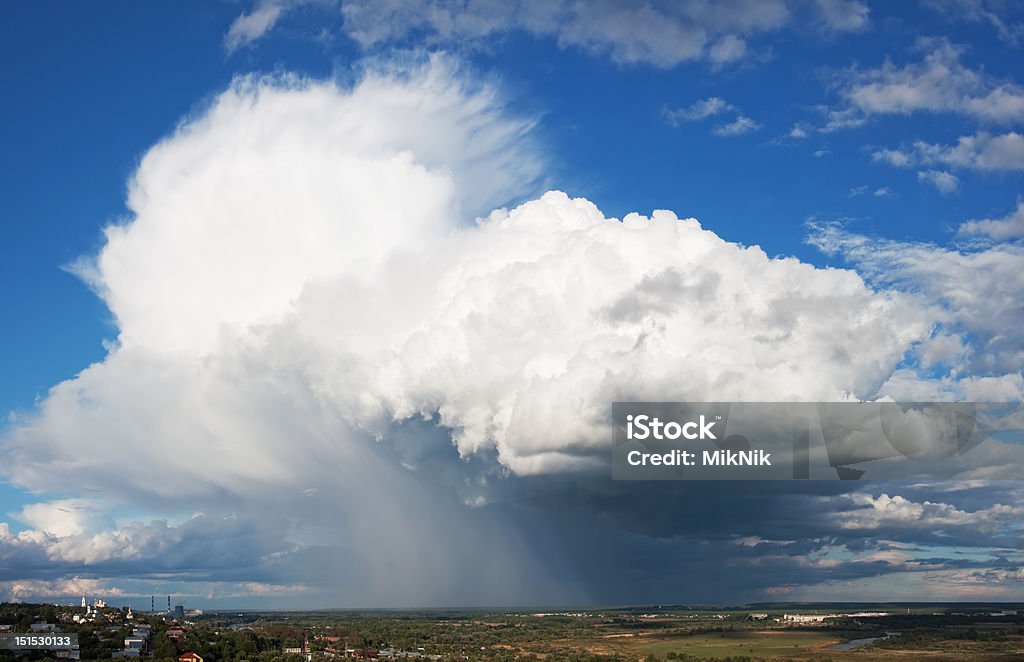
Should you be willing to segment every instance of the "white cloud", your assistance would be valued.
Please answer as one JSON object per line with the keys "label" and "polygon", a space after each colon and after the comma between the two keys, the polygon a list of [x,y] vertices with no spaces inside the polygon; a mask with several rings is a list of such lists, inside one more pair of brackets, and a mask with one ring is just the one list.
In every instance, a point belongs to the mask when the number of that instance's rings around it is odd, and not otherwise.
{"label": "white cloud", "polygon": [[250,47],[274,29],[285,16],[301,8],[313,6],[338,12],[339,0],[251,0],[249,11],[244,11],[233,20],[223,39],[224,48],[230,54],[242,48]]}
{"label": "white cloud", "polygon": [[823,111],[827,120],[826,124],[819,129],[823,133],[830,133],[846,129],[855,128],[862,126],[867,122],[867,117],[855,108],[831,109],[826,106],[819,106],[819,110]]}
{"label": "white cloud", "polygon": [[921,160],[928,162],[938,162],[960,167],[982,170],[1024,170],[1024,135],[1014,132],[998,135],[993,135],[983,132],[974,135],[960,138],[956,146],[948,147],[927,145],[918,147]]}
{"label": "white cloud", "polygon": [[933,186],[943,195],[948,195],[957,191],[959,187],[959,178],[949,172],[930,169],[931,170],[918,171],[917,176],[919,181]]}
{"label": "white cloud", "polygon": [[850,32],[860,31],[868,26],[869,22],[870,10],[868,6],[857,0],[816,0],[816,6],[827,27],[835,31]]}
{"label": "white cloud", "polygon": [[[527,135],[532,122],[505,118],[496,90],[458,75],[454,63],[439,57],[412,72],[370,71],[351,89],[295,78],[238,78],[201,118],[187,124],[146,153],[129,186],[127,203],[135,221],[106,228],[106,247],[94,261],[78,264],[78,270],[98,289],[118,321],[120,344],[126,348],[145,347],[162,351],[208,351],[227,333],[279,317],[309,281],[374,271],[397,251],[418,249],[456,226],[458,219],[489,211],[494,206],[531,190],[540,172],[540,160]],[[134,280],[130,288],[116,284]],[[159,244],[159,256],[150,253]]]}
{"label": "white cloud", "polygon": [[995,135],[985,132],[979,132],[973,135],[960,137],[956,145],[939,145],[917,140],[910,149],[893,150],[885,149],[877,151],[873,154],[873,160],[886,162],[897,167],[909,167],[917,164],[928,165],[939,164],[952,167],[986,171],[1015,171],[1024,170],[1024,135],[1013,131],[1000,135]]}
{"label": "white cloud", "polygon": [[[340,3],[343,20],[342,31],[364,49],[403,42],[412,36],[423,44],[487,49],[510,32],[524,32],[536,37],[554,39],[561,48],[576,48],[596,55],[604,55],[621,64],[646,64],[667,69],[691,61],[708,61],[715,69],[750,56],[749,38],[775,32],[789,25],[795,15],[801,15],[835,32],[857,32],[868,26],[870,9],[860,0],[742,0],[728,3],[708,3],[701,0],[667,0],[617,2],[606,0],[582,4],[568,0],[513,0],[501,3],[479,0],[457,2],[450,0],[415,0],[398,3],[351,0]],[[333,5],[335,0],[255,0],[251,9],[236,18],[225,37],[225,48],[230,52],[254,43],[272,29],[289,12],[303,4]]]}
{"label": "white cloud", "polygon": [[734,106],[719,97],[710,97],[692,103],[688,106],[675,109],[664,109],[664,117],[672,126],[676,126],[682,121],[698,121],[722,113],[736,110]]}
{"label": "white cloud", "polygon": [[877,162],[884,162],[897,167],[908,167],[914,162],[912,156],[902,150],[884,149],[875,151],[872,155],[872,159]]}
{"label": "white cloud", "polygon": [[1024,288],[1024,248],[1013,244],[997,244],[978,250],[960,251],[931,244],[882,240],[849,233],[836,224],[817,225],[809,241],[827,253],[845,256],[873,284],[917,293],[921,301],[940,308],[942,312],[936,313],[936,337],[953,336],[957,345],[965,334],[973,340],[961,350],[965,358],[950,369],[947,377],[936,381],[926,379],[912,370],[898,371],[881,390],[897,399],[913,400],[944,399],[1010,401],[1024,399],[1024,347],[1013,329],[1024,328],[1024,309],[1018,304]]}
{"label": "white cloud", "polygon": [[[289,486],[298,476],[295,443],[303,439],[318,448],[332,437],[339,441],[318,452],[345,455],[355,450],[347,427],[308,430],[305,418],[287,412],[309,408],[307,392],[316,393],[315,407],[363,428],[379,429],[379,418],[438,417],[464,456],[495,449],[502,464],[520,474],[559,471],[603,464],[607,441],[606,403],[623,397],[832,399],[871,394],[886,378],[911,343],[926,336],[930,323],[924,313],[899,297],[870,291],[852,271],[820,270],[793,260],[771,260],[760,249],[740,247],[668,212],[618,221],[604,218],[592,204],[553,193],[510,212],[497,212],[480,226],[431,243],[431,255],[409,254],[365,279],[347,275],[325,281],[315,275],[283,321],[260,329],[223,331],[234,339],[213,354],[193,359],[155,347],[121,347],[104,361],[51,391],[38,421],[14,431],[10,467],[20,483],[41,481],[53,459],[89,470],[102,485],[114,478],[101,473],[145,436],[155,457],[138,457],[186,473],[161,487],[141,477],[117,476],[124,489],[203,495],[218,488],[245,493],[257,485]],[[138,288],[145,279],[127,276],[105,282],[109,295]],[[146,245],[147,267],[175,246],[165,241]],[[183,327],[179,336],[160,338],[171,347],[194,333]],[[196,200],[189,218],[203,214]],[[172,448],[176,455],[164,460],[162,449]],[[296,440],[290,447],[280,446],[279,438]]]}
{"label": "white cloud", "polygon": [[996,219],[984,219],[967,221],[960,226],[959,230],[961,234],[970,235],[985,235],[999,241],[1024,237],[1024,200],[1018,200],[1016,209],[1004,217]]}
{"label": "white cloud", "polygon": [[[410,333],[433,298],[441,263],[430,257],[460,225],[471,224],[476,213],[532,190],[541,167],[528,133],[533,122],[508,114],[494,87],[477,82],[442,57],[408,70],[369,68],[353,87],[284,77],[241,79],[144,156],[129,185],[130,220],[106,231],[106,244],[87,269],[90,281],[116,316],[119,335],[107,358],[53,389],[39,410],[16,420],[0,446],[0,473],[22,485],[63,493],[69,487],[53,477],[75,475],[74,490],[161,512],[213,508],[283,514],[328,540],[356,539],[336,564],[358,568],[366,583],[346,592],[369,605],[471,600],[465,588],[521,602],[524,595],[506,572],[489,575],[468,550],[481,546],[505,568],[526,571],[533,554],[487,517],[464,514],[461,503],[384,455],[368,430],[382,409],[373,379],[386,380],[385,352],[401,335]],[[47,450],[31,441],[40,433],[56,443]],[[345,495],[379,493],[370,503]],[[311,488],[323,495],[314,501],[305,496]],[[295,317],[301,299],[305,314]]]}
{"label": "white cloud", "polygon": [[124,595],[123,591],[116,587],[110,585],[107,581],[87,578],[74,577],[65,579],[47,580],[30,580],[0,581],[0,595],[5,595],[5,601],[20,602],[26,600],[38,600],[42,598],[58,598],[70,596],[89,595],[93,596],[100,595],[110,598]]}
{"label": "white cloud", "polygon": [[47,579],[36,579],[0,580],[0,599],[13,602],[31,602],[70,601],[73,605],[82,596],[101,597],[118,606],[133,603],[137,606],[150,604],[150,597],[154,594],[174,593],[178,600],[187,600],[186,604],[193,604],[196,599],[206,601],[214,599],[243,598],[242,604],[251,604],[256,600],[270,596],[278,598],[307,594],[312,590],[307,584],[291,584],[256,582],[212,581],[167,581],[157,578],[142,581],[124,578],[100,579],[71,576],[65,578]]}
{"label": "white cloud", "polygon": [[730,34],[722,37],[715,42],[711,47],[708,54],[709,60],[714,64],[719,66],[740,60],[746,55],[747,51],[746,42],[735,35]]}
{"label": "white cloud", "polygon": [[760,124],[748,117],[740,115],[734,121],[724,124],[716,126],[712,131],[715,135],[722,136],[732,136],[743,135],[757,130],[761,128]]}
{"label": "white cloud", "polygon": [[[6,523],[0,524],[0,559],[10,566],[24,570],[48,564],[58,571],[87,572],[90,568],[111,570],[128,569],[138,574],[146,564],[156,562],[148,572],[167,575],[197,570],[232,566],[244,571],[269,555],[284,555],[295,550],[296,546],[283,540],[284,531],[277,539],[266,536],[265,529],[234,517],[210,518],[200,514],[177,526],[169,526],[166,521],[158,520],[145,525],[137,522],[118,528],[96,508],[101,504],[90,504],[90,526],[84,527],[76,520],[65,526],[53,526],[54,517],[47,517],[41,524],[46,528],[34,528],[11,534]],[[240,543],[236,546],[209,545],[203,552],[203,542],[215,536]],[[67,501],[27,507],[26,511],[51,510],[66,505]],[[22,520],[36,527],[38,517],[18,516]],[[58,517],[57,524],[65,524]]]}
{"label": "white cloud", "polygon": [[[489,201],[511,194],[507,182],[535,177],[537,156],[521,143],[525,123],[506,117],[489,89],[476,90],[437,63],[408,77],[371,73],[351,90],[286,79],[240,81],[143,158],[128,193],[134,219],[108,231],[92,281],[117,317],[120,343],[105,360],[53,389],[33,423],[16,427],[7,445],[8,471],[22,484],[44,483],[53,462],[91,474],[98,486],[117,482],[125,491],[203,496],[221,489],[246,494],[257,485],[290,485],[297,477],[296,448],[276,442],[284,437],[345,458],[362,429],[379,432],[387,420],[434,415],[452,434],[463,455],[495,449],[503,465],[524,474],[603,464],[607,402],[626,394],[837,399],[871,394],[930,323],[923,313],[894,295],[872,292],[851,272],[818,269],[731,243],[669,212],[607,220],[591,203],[553,193],[510,212],[497,212],[476,227],[460,228],[460,198]],[[131,452],[177,476],[163,485],[113,469]],[[341,427],[294,415],[311,407]]]}
{"label": "white cloud", "polygon": [[962,49],[943,39],[920,39],[916,48],[926,53],[922,61],[899,66],[887,61],[880,67],[871,69],[851,69],[835,76],[838,90],[845,103],[844,107],[830,110],[827,130],[857,126],[872,115],[909,115],[918,111],[963,114],[985,123],[1008,124],[1024,122],[1024,87],[1014,82],[995,79],[981,70],[970,69],[961,63]]}
{"label": "white cloud", "polygon": [[936,335],[921,343],[917,348],[916,353],[925,369],[940,366],[955,366],[961,363],[967,350],[963,337],[959,335]]}
{"label": "white cloud", "polygon": [[1017,524],[1024,513],[1024,507],[996,504],[974,511],[965,511],[949,504],[926,501],[916,502],[898,495],[879,494],[878,498],[861,492],[846,496],[857,508],[836,513],[834,517],[840,526],[845,529],[917,528],[936,530],[950,528],[967,528],[977,531],[991,531],[1008,524]]}
{"label": "white cloud", "polygon": [[692,0],[680,2],[596,2],[583,5],[565,0],[550,2],[526,0],[506,3],[475,2],[463,3],[417,1],[397,4],[365,1],[345,2],[342,7],[346,32],[363,47],[401,40],[411,34],[421,35],[427,42],[487,45],[507,32],[522,31],[540,37],[552,37],[564,48],[577,48],[591,53],[609,56],[613,61],[624,64],[642,63],[667,68],[689,61],[709,60],[719,65],[742,58],[748,52],[743,36],[778,30],[789,21],[790,13],[784,0],[746,0],[725,4],[713,4]]}
{"label": "white cloud", "polygon": [[294,3],[284,0],[259,0],[250,12],[239,15],[232,23],[224,38],[224,45],[226,50],[231,53],[242,47],[250,45],[267,33],[276,23],[287,8]]}
{"label": "white cloud", "polygon": [[16,519],[40,531],[57,536],[79,535],[100,530],[110,524],[109,518],[98,507],[82,499],[65,499],[52,502],[25,505]]}
{"label": "white cloud", "polygon": [[[870,188],[867,184],[850,188],[847,195],[851,198],[857,197],[868,194]],[[895,193],[890,187],[884,186],[875,189],[871,194],[875,197],[879,198],[886,197],[891,197],[895,195]]]}
{"label": "white cloud", "polygon": [[692,103],[688,106],[675,109],[663,109],[663,115],[668,123],[672,126],[679,126],[680,122],[691,122],[705,119],[725,113],[736,113],[736,119],[731,122],[715,126],[712,131],[717,136],[731,136],[740,135],[760,129],[761,125],[750,118],[740,114],[739,108],[718,97],[710,97]]}

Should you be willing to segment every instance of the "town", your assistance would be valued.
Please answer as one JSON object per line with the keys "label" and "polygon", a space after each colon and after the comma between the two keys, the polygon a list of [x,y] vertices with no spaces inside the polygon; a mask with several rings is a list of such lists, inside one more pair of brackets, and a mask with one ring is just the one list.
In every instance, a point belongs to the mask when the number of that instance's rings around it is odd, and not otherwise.
{"label": "town", "polygon": [[33,632],[41,639],[74,640],[75,646],[46,650],[0,649],[0,660],[91,660],[139,658],[161,662],[305,662],[336,659],[385,659],[453,661],[565,660],[572,662],[699,660],[747,661],[752,660],[881,661],[902,653],[937,661],[963,658],[996,662],[1020,659],[1024,649],[1024,606],[1000,604],[817,605],[763,604],[737,608],[654,606],[555,611],[476,610],[378,611],[205,611],[186,608],[167,599],[166,609],[153,598],[145,611],[92,598],[73,605],[0,603],[0,637]]}

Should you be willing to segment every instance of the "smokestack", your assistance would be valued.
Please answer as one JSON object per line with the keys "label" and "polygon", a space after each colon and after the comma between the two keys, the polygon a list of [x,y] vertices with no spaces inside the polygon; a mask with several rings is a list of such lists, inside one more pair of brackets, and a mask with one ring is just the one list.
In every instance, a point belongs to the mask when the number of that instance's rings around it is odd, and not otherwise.
{"label": "smokestack", "polygon": [[167,611],[170,612],[171,612],[171,596],[168,596],[167,599]]}
{"label": "smokestack", "polygon": [[155,596],[151,596],[151,613],[155,613]]}

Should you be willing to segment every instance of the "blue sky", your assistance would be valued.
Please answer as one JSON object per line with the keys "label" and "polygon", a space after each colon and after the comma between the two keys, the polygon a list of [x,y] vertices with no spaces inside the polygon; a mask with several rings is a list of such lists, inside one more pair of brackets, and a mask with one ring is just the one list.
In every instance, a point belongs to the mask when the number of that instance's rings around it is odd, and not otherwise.
{"label": "blue sky", "polygon": [[[407,110],[413,136],[378,149],[405,153],[454,187],[461,203],[439,213],[415,196],[435,185],[415,181],[400,189],[424,220],[364,231],[386,243],[400,235],[423,245],[492,211],[464,203],[479,198],[512,208],[553,188],[590,201],[608,218],[663,209],[696,219],[716,238],[817,267],[811,274],[770,276],[776,262],[749,264],[725,247],[715,263],[766,271],[748,286],[752,316],[783,287],[823,293],[818,310],[886,310],[861,337],[839,348],[865,365],[824,367],[784,394],[791,397],[874,396],[1019,399],[1022,362],[1019,301],[1024,159],[1024,14],[1008,2],[936,0],[917,3],[769,2],[701,9],[700,3],[596,3],[585,11],[526,2],[495,8],[413,3],[394,10],[354,2],[264,0],[254,3],[24,3],[3,8],[0,82],[8,100],[0,109],[0,211],[6,232],[0,267],[8,311],[0,328],[0,407],[10,414],[0,445],[0,517],[13,532],[41,530],[59,538],[119,530],[135,520],[169,520],[172,533],[153,558],[132,558],[127,569],[87,554],[50,567],[0,563],[0,583],[31,579],[41,594],[60,594],[63,580],[86,578],[97,591],[146,594],[179,545],[194,545],[218,517],[237,522],[236,537],[208,543],[224,553],[224,564],[170,580],[197,600],[331,602],[297,566],[359,554],[344,542],[358,527],[335,531],[295,514],[304,507],[283,498],[273,527],[248,510],[239,482],[190,473],[206,456],[162,427],[163,415],[248,457],[247,438],[266,435],[267,489],[323,494],[325,477],[290,482],[277,474],[285,434],[314,434],[293,429],[311,405],[239,389],[230,406],[277,412],[273,418],[215,422],[178,405],[216,378],[181,377],[195,366],[170,354],[194,350],[202,366],[239,358],[208,339],[218,310],[231,307],[233,278],[281,257],[258,252],[281,238],[216,245],[239,230],[202,234],[229,210],[263,189],[241,176],[212,185],[241,188],[222,206],[187,207],[197,225],[165,220],[178,203],[158,145],[178,146],[197,164],[221,148],[216,109],[263,126],[230,103],[325,85],[344,113],[375,122],[377,97],[351,92],[370,80],[398,94],[426,94]],[[409,359],[411,331],[397,331],[389,348],[398,366],[438,364],[395,393],[375,392],[382,378],[352,385],[339,376],[315,378],[301,390],[332,401],[337,418],[384,439],[387,450],[359,447],[369,463],[427,464],[448,477],[395,490],[427,490],[436,513],[469,510],[459,526],[479,537],[491,526],[513,531],[527,548],[558,522],[528,527],[513,514],[546,490],[559,494],[578,521],[608,521],[600,485],[583,465],[596,446],[585,433],[532,455],[516,443],[515,429],[473,437],[479,415],[507,423],[528,407],[502,412],[513,392],[478,403],[460,389],[497,392],[516,379],[554,379],[562,349],[541,345],[508,362],[537,372],[466,387],[413,387],[470,360],[444,351]],[[334,361],[385,362],[355,321],[325,311],[355,304],[346,299],[306,317],[304,312],[335,277],[331,256],[302,253],[318,270],[293,275],[297,289],[276,304],[242,296],[254,308],[231,312],[216,329],[243,328],[244,347],[280,308],[311,325],[283,326],[275,337],[315,338]],[[599,589],[596,578],[607,569],[596,562],[561,592],[527,597],[495,585],[498,601],[647,600],[653,592]],[[488,603],[488,596],[425,586],[418,592],[362,585],[352,591],[370,604]],[[202,256],[248,254],[206,274],[205,256],[194,267],[224,298],[190,309],[206,288],[189,289],[192,252],[163,256],[160,242],[178,238]],[[237,388],[241,373],[268,384],[292,384],[276,357],[308,354],[291,345],[223,371]],[[975,514],[1019,498],[1014,490],[976,485],[943,501]],[[201,484],[187,496],[108,483],[125,471]],[[238,541],[294,562],[251,560],[251,573],[228,571]],[[396,319],[419,306],[381,290],[370,313]],[[411,411],[435,418],[448,433],[429,443],[402,441],[417,435]],[[831,538],[815,551],[858,568],[856,544]],[[1021,540],[994,511],[986,551]],[[97,375],[67,383],[82,411],[64,412],[69,397],[47,392],[95,363]],[[399,278],[400,269],[383,259],[343,277]],[[868,505],[864,498],[822,490],[800,503]],[[829,278],[828,266],[854,268],[866,291]],[[475,132],[462,135],[456,119],[471,124],[478,93],[489,113]],[[420,114],[437,99],[455,96],[455,118]],[[278,221],[301,238],[325,231],[286,214]],[[493,296],[468,285],[464,294],[484,319]],[[675,533],[650,535],[653,556],[684,540]],[[587,535],[627,542],[630,526],[604,531],[595,523]],[[125,437],[91,459],[87,444],[106,434]],[[633,281],[597,272],[593,289],[624,287]],[[118,370],[154,378],[133,388],[106,374]],[[387,425],[361,417],[371,401],[392,416]],[[147,463],[149,453],[181,455],[170,470]],[[684,252],[662,259],[650,245],[652,265],[703,259]],[[664,351],[686,364],[697,354],[677,349],[670,332]],[[826,350],[815,346],[784,360],[794,367]],[[569,504],[581,470],[591,497]],[[434,131],[464,145],[442,149],[428,144]],[[104,424],[75,436],[87,409]],[[559,256],[578,255],[580,274],[592,256],[567,244]],[[894,568],[912,596],[920,575]],[[738,348],[729,366],[765,360]],[[507,341],[487,335],[480,346],[499,354]],[[663,399],[704,399],[704,393],[664,391]],[[640,271],[634,276],[640,297],[655,276]],[[830,579],[824,572],[819,584],[794,594],[819,596]],[[577,328],[560,307],[552,328]],[[849,529],[839,514],[821,539]],[[32,504],[61,504],[33,517],[22,510]],[[529,312],[536,303],[522,306],[524,329],[541,322]],[[104,227],[130,228],[117,247]],[[667,308],[656,308],[652,323],[673,324]],[[438,92],[417,77],[455,81]],[[402,329],[429,329],[440,311]],[[555,573],[527,553],[524,568]],[[70,526],[54,512],[89,513]],[[1013,557],[989,573],[1021,571]],[[201,168],[173,162],[185,181]],[[116,271],[136,259],[154,271]],[[700,384],[720,388],[726,367]],[[106,402],[149,402],[125,412]],[[316,458],[319,445],[301,446],[301,456]],[[362,259],[348,252],[340,243],[337,261]],[[97,471],[94,481],[59,473]],[[451,320],[449,334],[476,329]],[[865,596],[871,593],[877,573],[862,580]],[[414,280],[431,281],[425,261]],[[841,329],[865,320],[853,312]],[[457,249],[436,248],[457,263]],[[514,298],[493,310],[517,310]],[[265,130],[286,135],[288,122]],[[159,526],[136,535],[161,537]],[[165,232],[143,238],[143,226]],[[326,173],[346,166],[327,161]]]}

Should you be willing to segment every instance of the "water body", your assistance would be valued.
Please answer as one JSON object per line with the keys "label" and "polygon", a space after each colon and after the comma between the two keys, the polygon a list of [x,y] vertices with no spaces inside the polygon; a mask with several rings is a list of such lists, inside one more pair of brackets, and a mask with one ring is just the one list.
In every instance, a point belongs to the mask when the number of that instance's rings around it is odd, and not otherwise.
{"label": "water body", "polygon": [[899,636],[900,633],[886,633],[885,636],[866,638],[854,639],[844,643],[834,645],[829,648],[831,650],[844,650],[842,651],[856,650],[876,641],[887,639],[895,636]]}

